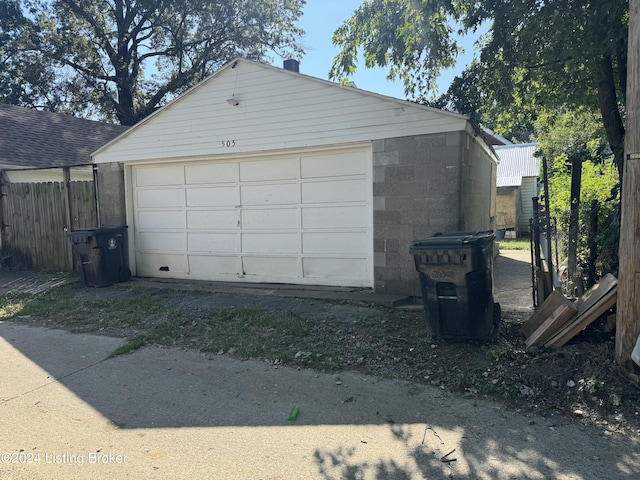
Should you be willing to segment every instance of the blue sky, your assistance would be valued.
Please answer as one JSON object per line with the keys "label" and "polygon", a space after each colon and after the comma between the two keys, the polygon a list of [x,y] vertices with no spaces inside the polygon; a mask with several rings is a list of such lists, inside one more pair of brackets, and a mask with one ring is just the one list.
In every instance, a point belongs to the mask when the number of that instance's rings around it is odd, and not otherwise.
{"label": "blue sky", "polygon": [[[334,57],[339,50],[332,45],[331,38],[333,33],[345,20],[349,18],[362,2],[361,0],[307,0],[303,15],[300,20],[300,26],[306,33],[302,41],[306,51],[305,56],[301,59],[300,69],[301,73],[319,78],[326,79]],[[386,79],[387,71],[383,69],[366,69],[362,61],[352,79],[358,88],[398,98],[405,98],[402,84],[398,82],[390,82]],[[443,73],[438,83],[441,92],[446,91],[452,79],[473,57],[473,37],[462,39],[462,44],[465,49],[465,54],[459,60],[457,68],[449,70]]]}

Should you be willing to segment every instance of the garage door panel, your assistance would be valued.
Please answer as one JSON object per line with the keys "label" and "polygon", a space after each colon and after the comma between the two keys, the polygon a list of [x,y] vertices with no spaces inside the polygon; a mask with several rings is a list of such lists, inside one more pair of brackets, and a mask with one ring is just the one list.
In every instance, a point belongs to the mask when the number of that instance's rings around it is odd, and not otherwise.
{"label": "garage door panel", "polygon": [[150,189],[138,190],[136,199],[138,208],[169,208],[184,207],[184,193],[182,189],[171,188],[169,189]]}
{"label": "garage door panel", "polygon": [[367,181],[364,179],[353,179],[351,180],[313,182],[302,183],[302,190],[302,204],[327,203],[356,202],[362,202],[367,196]]}
{"label": "garage door panel", "polygon": [[263,160],[259,161],[245,162],[240,162],[240,181],[244,182],[261,181],[290,180],[298,179],[299,165],[297,158],[286,158],[288,159]]}
{"label": "garage door panel", "polygon": [[305,229],[316,229],[320,228],[324,229],[337,228],[366,228],[369,223],[368,219],[369,215],[367,207],[363,205],[361,206],[343,206],[321,207],[305,207],[302,211],[302,227]]}
{"label": "garage door panel", "polygon": [[368,156],[363,152],[350,152],[348,153],[320,154],[316,155],[306,155],[301,158],[301,178],[313,178],[336,177],[354,175],[366,175],[368,168]]}
{"label": "garage door panel", "polygon": [[238,227],[239,212],[235,209],[228,210],[190,210],[186,212],[187,224],[187,228],[191,230],[218,230],[222,229],[226,230],[230,229],[234,229]]}
{"label": "garage door panel", "polygon": [[186,191],[187,207],[215,207],[234,206],[239,205],[239,194],[237,186],[228,186],[226,187],[194,188],[187,188]]}
{"label": "garage door panel", "polygon": [[299,226],[299,213],[298,208],[282,209],[267,209],[243,210],[242,215],[242,228],[252,230],[263,229],[267,230],[278,229],[297,229]]}
{"label": "garage door panel", "polygon": [[215,275],[238,275],[240,270],[240,262],[237,256],[203,255],[189,255],[188,260],[191,275],[203,280],[210,279]]}
{"label": "garage door panel", "polygon": [[168,251],[175,251],[184,252],[186,249],[186,235],[182,232],[178,233],[164,232],[151,232],[137,231],[137,249],[142,252],[151,250]]}
{"label": "garage door panel", "polygon": [[358,233],[356,232],[345,232],[341,233],[329,232],[310,233],[306,232],[303,235],[303,253],[308,254],[351,254],[366,255],[370,250],[368,236],[365,232]]}
{"label": "garage door panel", "polygon": [[299,201],[298,185],[294,183],[289,184],[259,185],[253,185],[241,186],[241,201],[242,205],[252,206],[263,205],[297,205]]}
{"label": "garage door panel", "polygon": [[207,164],[187,165],[185,168],[185,176],[186,184],[191,185],[204,184],[237,183],[239,179],[238,163],[217,163],[215,164]]}
{"label": "garage door panel", "polygon": [[298,154],[275,155],[223,161],[185,161],[181,163],[135,166],[131,169],[136,261],[137,275],[227,281],[270,282],[354,286],[371,286],[373,280],[371,188],[371,149],[346,149]]}
{"label": "garage door panel", "polygon": [[260,233],[242,233],[242,252],[247,253],[271,253],[276,254],[285,252],[288,254],[294,254],[299,253],[299,238],[297,233],[270,233],[266,234]]}
{"label": "garage door panel", "polygon": [[185,229],[184,213],[182,210],[178,211],[169,211],[171,210],[157,211],[142,210],[138,212],[137,225],[139,229]]}
{"label": "garage door panel", "polygon": [[136,256],[137,276],[162,277],[172,278],[177,274],[188,274],[187,262],[184,255],[159,254],[153,253],[138,253]]}
{"label": "garage door panel", "polygon": [[140,167],[135,169],[135,183],[137,187],[152,186],[158,186],[181,185],[184,181],[184,166],[174,166]]}
{"label": "garage door panel", "polygon": [[303,272],[305,277],[318,279],[329,278],[349,280],[351,284],[365,286],[367,283],[362,281],[369,276],[368,268],[369,262],[367,259],[341,258],[303,258]]}
{"label": "garage door panel", "polygon": [[244,273],[248,276],[255,276],[276,278],[280,277],[284,279],[288,278],[290,283],[294,279],[300,277],[299,259],[287,257],[263,257],[253,256],[249,257],[245,256],[243,260]]}
{"label": "garage door panel", "polygon": [[230,253],[234,253],[238,251],[238,235],[235,233],[188,233],[188,252],[205,252],[214,253],[219,252]]}

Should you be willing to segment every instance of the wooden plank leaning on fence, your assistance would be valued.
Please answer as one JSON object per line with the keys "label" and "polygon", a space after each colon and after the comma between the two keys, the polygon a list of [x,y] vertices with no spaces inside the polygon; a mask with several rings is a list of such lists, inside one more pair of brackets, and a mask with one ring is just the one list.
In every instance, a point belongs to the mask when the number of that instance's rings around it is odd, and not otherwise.
{"label": "wooden plank leaning on fence", "polygon": [[617,287],[617,280],[612,274],[607,274],[595,285],[583,295],[574,303],[570,301],[558,291],[554,291],[540,307],[523,325],[521,331],[527,337],[526,342],[527,347],[538,345],[543,345],[549,348],[559,348],[598,318],[616,303]]}

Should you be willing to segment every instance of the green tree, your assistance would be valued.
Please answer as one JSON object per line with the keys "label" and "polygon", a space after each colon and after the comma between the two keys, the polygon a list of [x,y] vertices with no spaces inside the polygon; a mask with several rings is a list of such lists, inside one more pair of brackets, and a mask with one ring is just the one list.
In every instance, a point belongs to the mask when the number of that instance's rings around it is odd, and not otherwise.
{"label": "green tree", "polygon": [[51,70],[47,68],[43,57],[37,49],[38,38],[36,25],[23,14],[19,0],[5,0],[0,2],[0,101],[4,103],[17,104],[48,109],[54,109],[58,103],[60,93],[52,83]]}
{"label": "green tree", "polygon": [[523,131],[529,133],[538,111],[586,106],[600,112],[607,139],[614,154],[617,167],[622,175],[624,126],[622,113],[625,100],[628,0],[517,0],[506,2],[499,0],[368,0],[334,33],[333,42],[342,49],[334,61],[330,77],[336,79],[348,77],[355,69],[358,51],[363,53],[366,66],[390,66],[390,77],[397,76],[403,80],[409,97],[424,103],[440,69],[453,64],[458,47],[448,26],[452,20],[458,21],[462,32],[471,31],[489,23],[489,31],[478,43],[479,53],[475,62],[454,81],[450,90],[435,105],[449,105],[490,125],[499,133]]}
{"label": "green tree", "polygon": [[455,40],[450,20],[455,16],[453,1],[443,0],[423,1],[415,0],[366,0],[354,13],[333,35],[333,43],[341,49],[335,58],[328,77],[335,80],[345,80],[355,72],[359,55],[363,54],[366,67],[389,67],[388,79],[393,80],[399,79],[404,82],[405,92],[410,98],[423,99],[435,87],[435,83],[442,69],[453,67],[460,48]]}
{"label": "green tree", "polygon": [[558,234],[561,257],[566,256],[569,226],[571,179],[571,165],[574,157],[582,161],[581,192],[579,219],[578,252],[578,264],[585,273],[587,254],[587,239],[589,228],[589,210],[591,201],[595,200],[599,203],[596,270],[599,276],[610,271],[616,271],[618,267],[619,218],[620,192],[617,173],[599,115],[585,107],[571,111],[557,111],[541,113],[535,123],[536,133],[535,140],[539,141],[537,154],[548,158],[549,178],[549,195],[551,216],[557,219]]}
{"label": "green tree", "polygon": [[4,1],[0,3],[0,98],[5,99],[16,98],[16,88],[17,86],[12,75],[16,64],[19,50],[19,39],[26,35],[25,28],[28,23],[22,14],[17,1]]}
{"label": "green tree", "polygon": [[24,5],[34,19],[38,42],[32,45],[22,44],[34,54],[50,60],[49,70],[55,73],[54,82],[65,95],[64,100],[67,109],[111,120],[117,119],[121,124],[132,125],[213,72],[223,64],[237,56],[260,60],[267,59],[271,52],[289,57],[303,54],[297,38],[303,33],[296,25],[305,0],[178,0],[25,0]]}

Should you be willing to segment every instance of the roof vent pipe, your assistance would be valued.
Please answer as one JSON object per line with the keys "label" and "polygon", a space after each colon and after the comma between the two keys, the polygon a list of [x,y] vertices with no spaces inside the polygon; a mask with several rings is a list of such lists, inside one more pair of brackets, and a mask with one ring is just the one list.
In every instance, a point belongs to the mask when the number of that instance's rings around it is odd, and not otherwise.
{"label": "roof vent pipe", "polygon": [[288,59],[283,61],[283,68],[286,70],[293,71],[291,72],[299,73],[299,61],[294,59]]}

